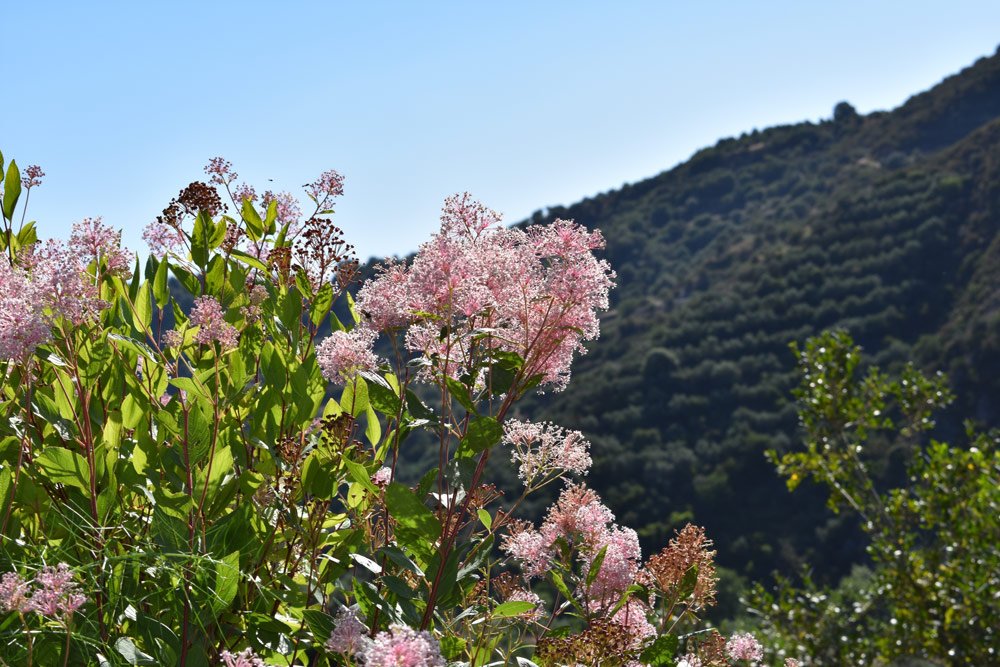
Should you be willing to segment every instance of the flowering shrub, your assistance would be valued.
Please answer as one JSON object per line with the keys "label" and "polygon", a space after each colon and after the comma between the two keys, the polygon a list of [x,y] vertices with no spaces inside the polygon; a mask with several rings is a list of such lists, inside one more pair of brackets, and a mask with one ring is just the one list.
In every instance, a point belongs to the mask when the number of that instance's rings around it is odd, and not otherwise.
{"label": "flowering shrub", "polygon": [[[507,419],[515,402],[532,390],[560,391],[568,384],[573,356],[598,335],[598,311],[606,308],[615,273],[593,253],[604,245],[600,234],[567,221],[525,229],[502,228],[499,215],[463,194],[446,200],[440,230],[409,263],[389,262],[352,297],[346,290],[359,269],[349,246],[330,218],[344,179],[329,170],[304,190],[314,206],[308,217],[289,193],[258,195],[220,158],[205,168],[210,182],[187,185],[144,234],[153,253],[142,267],[119,247],[119,235],[94,218],[76,226],[69,246],[37,240],[34,223],[13,224],[22,184],[16,164],[7,168],[3,199],[3,260],[0,265],[0,371],[5,379],[0,411],[0,605],[11,621],[0,627],[4,659],[16,664],[339,665],[431,667],[444,664],[595,665],[751,664],[763,659],[755,639],[698,630],[697,615],[715,599],[714,553],[702,530],[689,525],[660,553],[644,562],[635,531],[620,525],[596,493],[577,481],[568,483],[538,528],[514,517],[524,498],[546,485],[586,473],[591,455],[582,434],[553,425]],[[397,478],[400,450],[418,429],[432,433],[439,462],[413,485]],[[489,458],[508,453],[520,471],[523,492],[505,505],[487,479]],[[30,192],[45,175],[35,168],[22,183]]]}

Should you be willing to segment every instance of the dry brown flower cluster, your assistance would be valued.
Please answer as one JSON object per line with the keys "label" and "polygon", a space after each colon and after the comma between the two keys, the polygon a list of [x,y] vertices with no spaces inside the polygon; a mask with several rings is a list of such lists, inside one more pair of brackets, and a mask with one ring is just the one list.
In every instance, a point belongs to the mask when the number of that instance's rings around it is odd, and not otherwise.
{"label": "dry brown flower cluster", "polygon": [[717,552],[711,549],[712,543],[705,535],[705,529],[688,523],[669,543],[660,553],[651,557],[645,567],[645,577],[650,585],[654,585],[669,598],[676,595],[685,576],[693,567],[697,567],[697,577],[694,589],[687,600],[678,600],[686,603],[693,612],[714,605],[718,578],[713,560]]}

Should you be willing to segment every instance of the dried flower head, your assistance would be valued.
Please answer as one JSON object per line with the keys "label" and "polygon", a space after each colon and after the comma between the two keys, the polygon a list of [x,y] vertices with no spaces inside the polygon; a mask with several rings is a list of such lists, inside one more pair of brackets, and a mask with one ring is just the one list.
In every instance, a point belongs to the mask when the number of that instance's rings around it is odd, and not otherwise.
{"label": "dried flower head", "polygon": [[538,640],[536,648],[536,658],[543,664],[601,666],[625,666],[635,659],[636,653],[630,634],[624,626],[607,619],[597,619],[592,621],[588,628],[577,634],[560,637],[545,636]]}
{"label": "dried flower head", "polygon": [[651,557],[645,567],[644,578],[669,597],[676,594],[684,579],[693,566],[697,569],[697,577],[693,591],[688,599],[689,606],[696,610],[703,609],[714,604],[716,591],[717,577],[714,562],[716,551],[711,549],[712,541],[706,538],[704,529],[688,523],[669,543],[661,552]]}

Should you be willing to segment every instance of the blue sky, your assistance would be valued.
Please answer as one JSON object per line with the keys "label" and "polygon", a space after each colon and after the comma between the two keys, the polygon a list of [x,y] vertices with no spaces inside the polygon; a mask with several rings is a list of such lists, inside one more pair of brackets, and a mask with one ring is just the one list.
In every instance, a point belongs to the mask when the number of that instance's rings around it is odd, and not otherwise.
{"label": "blue sky", "polygon": [[0,6],[1,151],[23,166],[37,162],[48,175],[33,197],[28,217],[38,219],[43,236],[66,236],[73,220],[98,215],[123,230],[126,245],[144,251],[140,230],[216,155],[226,156],[243,178],[258,188],[294,191],[330,167],[346,175],[345,195],[337,206],[338,221],[364,257],[410,252],[436,228],[440,204],[447,194],[467,190],[514,222],[550,205],[564,204],[656,174],[723,137],[782,123],[829,118],[837,101],[848,100],[861,112],[891,108],[996,49],[1000,39],[999,2],[606,2],[159,2],[46,2],[41,0]]}

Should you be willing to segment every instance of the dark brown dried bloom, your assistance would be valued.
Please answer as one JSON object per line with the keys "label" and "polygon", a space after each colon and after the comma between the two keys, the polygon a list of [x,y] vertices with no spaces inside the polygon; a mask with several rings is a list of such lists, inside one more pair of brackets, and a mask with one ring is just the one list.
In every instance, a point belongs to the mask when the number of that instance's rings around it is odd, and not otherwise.
{"label": "dark brown dried bloom", "polygon": [[342,414],[334,417],[326,417],[320,420],[320,426],[322,430],[321,436],[324,442],[332,446],[336,449],[347,449],[353,432],[355,419],[347,414]]}
{"label": "dark brown dried bloom", "polygon": [[660,553],[651,557],[647,563],[643,574],[648,583],[654,585],[669,599],[676,595],[686,573],[693,567],[697,566],[697,577],[694,590],[688,599],[688,604],[691,609],[697,610],[713,605],[715,601],[717,578],[714,562],[716,551],[710,549],[712,541],[706,538],[704,529],[688,523],[669,543]]}
{"label": "dark brown dried bloom", "polygon": [[177,198],[173,199],[163,211],[162,215],[157,217],[157,222],[179,228],[182,218],[186,215],[197,215],[198,211],[203,211],[208,215],[213,217],[226,210],[225,206],[214,188],[202,182],[195,181],[191,183],[180,191]]}
{"label": "dark brown dried bloom", "polygon": [[628,664],[635,659],[637,651],[631,647],[631,637],[624,626],[606,619],[596,619],[584,632],[564,637],[544,637],[538,640],[536,650],[537,661],[543,664],[576,665],[585,665],[589,667],[614,667]]}
{"label": "dark brown dried bloom", "polygon": [[472,490],[468,501],[470,510],[474,511],[484,507],[503,496],[503,492],[497,489],[494,484],[481,484]]}
{"label": "dark brown dried bloom", "polygon": [[272,248],[268,254],[268,261],[269,269],[276,275],[278,284],[288,284],[291,273],[291,249],[288,247],[281,246]]}
{"label": "dark brown dried bloom", "polygon": [[[304,270],[314,289],[319,289],[323,284],[336,281],[340,287],[345,274],[352,274],[356,271],[357,263],[354,253],[354,247],[346,242],[343,231],[328,219],[323,217],[313,217],[306,221],[295,243],[297,268]],[[343,265],[353,265],[353,272],[350,267]]]}

